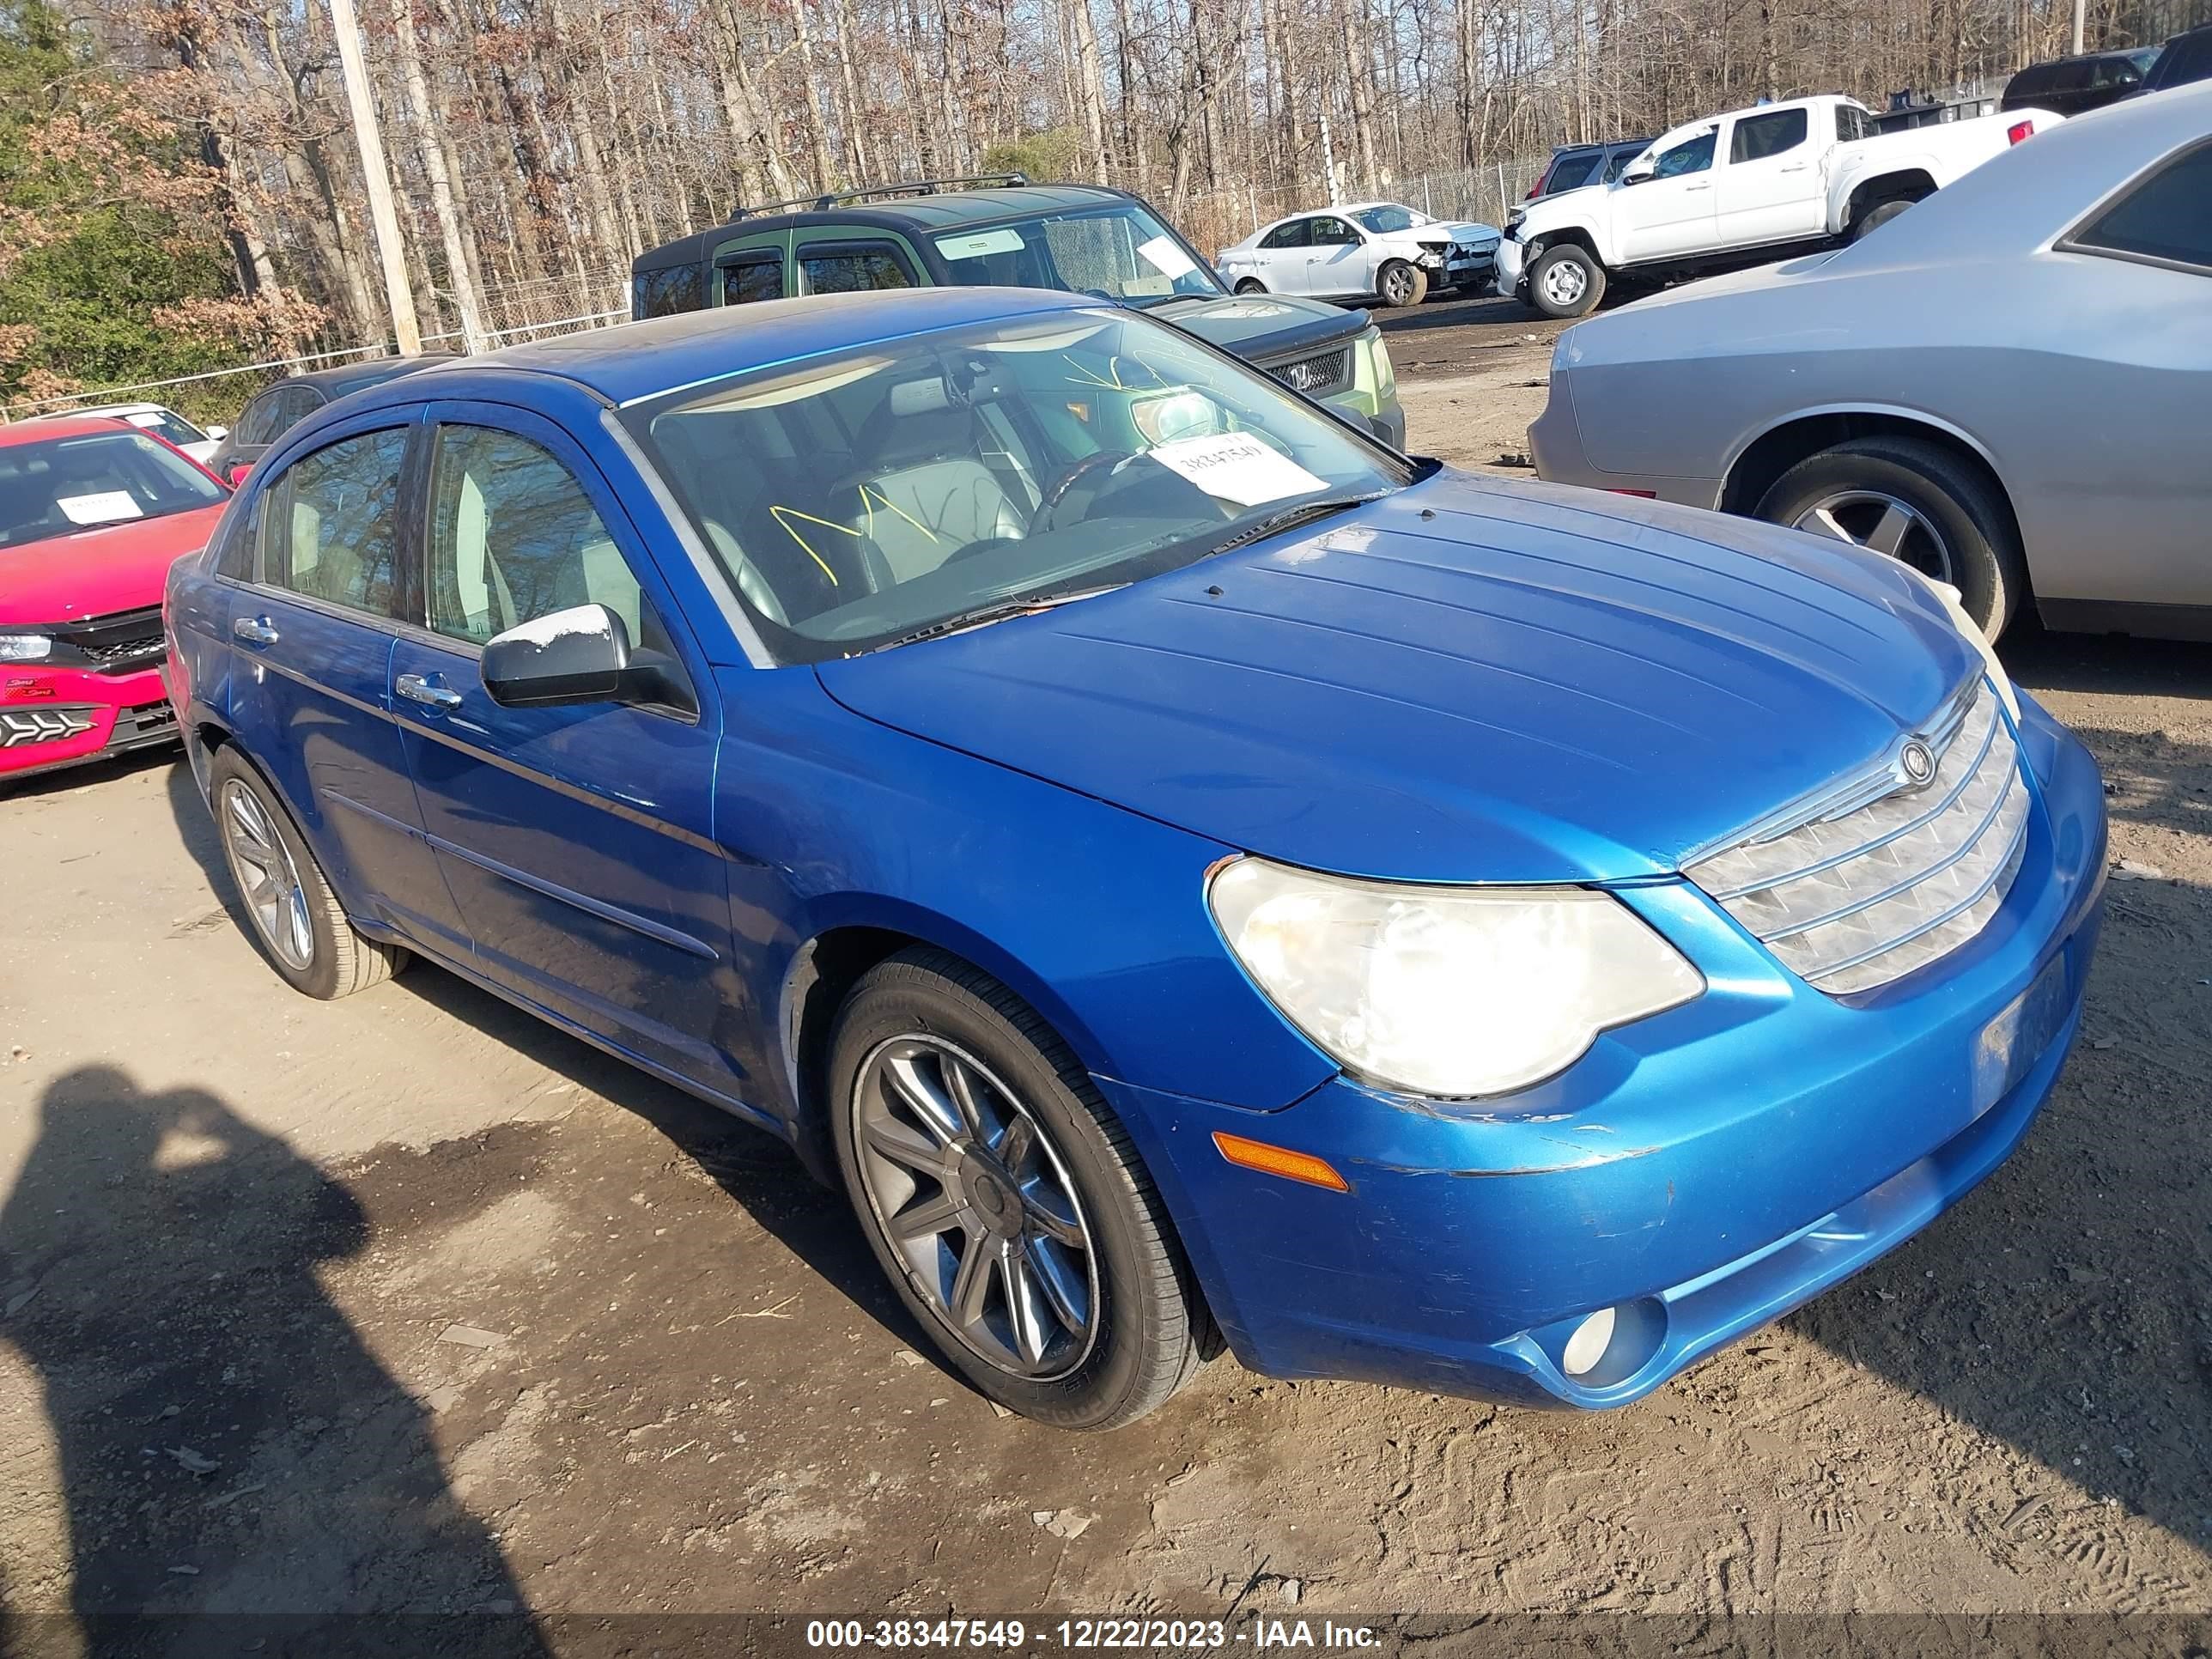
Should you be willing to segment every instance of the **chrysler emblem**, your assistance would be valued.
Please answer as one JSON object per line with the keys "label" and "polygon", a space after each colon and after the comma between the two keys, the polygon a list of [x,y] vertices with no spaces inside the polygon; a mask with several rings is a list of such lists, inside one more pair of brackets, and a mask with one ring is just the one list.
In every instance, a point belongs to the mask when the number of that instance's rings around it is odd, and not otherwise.
{"label": "chrysler emblem", "polygon": [[1905,779],[1914,787],[1924,786],[1931,781],[1936,769],[1936,757],[1924,742],[1917,738],[1907,741],[1900,750],[1899,763]]}

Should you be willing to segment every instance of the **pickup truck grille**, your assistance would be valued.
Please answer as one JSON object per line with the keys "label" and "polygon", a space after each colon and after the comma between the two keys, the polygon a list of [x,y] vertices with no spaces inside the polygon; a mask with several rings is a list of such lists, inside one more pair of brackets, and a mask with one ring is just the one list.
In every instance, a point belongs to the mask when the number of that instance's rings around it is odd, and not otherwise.
{"label": "pickup truck grille", "polygon": [[1322,397],[1341,391],[1351,383],[1350,346],[1342,346],[1328,351],[1267,366],[1267,372],[1290,388],[1310,397]]}
{"label": "pickup truck grille", "polygon": [[1928,726],[1875,769],[1852,776],[1731,847],[1691,865],[1685,872],[1793,971],[1831,995],[1868,991],[1901,977],[1968,942],[1987,925],[2008,891],[2024,852],[2029,803],[2017,745],[1993,692],[1978,678],[1954,696]]}

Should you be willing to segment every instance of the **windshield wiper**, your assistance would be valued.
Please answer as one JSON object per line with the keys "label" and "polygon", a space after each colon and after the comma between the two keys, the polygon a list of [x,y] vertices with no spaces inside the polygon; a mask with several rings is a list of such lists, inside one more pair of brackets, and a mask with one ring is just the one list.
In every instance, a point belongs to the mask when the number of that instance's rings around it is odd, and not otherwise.
{"label": "windshield wiper", "polygon": [[884,642],[874,649],[889,649],[1024,616],[1045,611],[1064,605],[1109,593],[1129,584],[1114,583],[1091,588],[1047,595],[1031,595],[998,602],[954,615]]}
{"label": "windshield wiper", "polygon": [[1376,501],[1391,493],[1388,489],[1316,499],[1291,505],[1242,527],[1232,536],[1209,550],[1209,556],[1234,550],[1261,538],[1310,521]]}

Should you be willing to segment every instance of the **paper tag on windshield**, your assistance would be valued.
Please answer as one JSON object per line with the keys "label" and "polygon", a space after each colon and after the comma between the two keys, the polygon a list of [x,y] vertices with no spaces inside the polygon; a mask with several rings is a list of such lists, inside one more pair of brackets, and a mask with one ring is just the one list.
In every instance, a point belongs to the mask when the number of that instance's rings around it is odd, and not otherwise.
{"label": "paper tag on windshield", "polygon": [[56,504],[70,523],[83,526],[103,524],[142,517],[143,514],[133,496],[126,491],[112,491],[58,498]]}
{"label": "paper tag on windshield", "polygon": [[1216,498],[1249,507],[1323,489],[1326,482],[1249,433],[1189,437],[1161,444],[1146,452],[1150,457]]}
{"label": "paper tag on windshield", "polygon": [[939,252],[946,259],[962,259],[1020,251],[1024,245],[1022,236],[1010,227],[962,234],[939,236],[933,240]]}
{"label": "paper tag on windshield", "polygon": [[1177,278],[1196,268],[1196,262],[1169,236],[1162,235],[1139,245],[1135,252],[1147,262],[1170,279]]}

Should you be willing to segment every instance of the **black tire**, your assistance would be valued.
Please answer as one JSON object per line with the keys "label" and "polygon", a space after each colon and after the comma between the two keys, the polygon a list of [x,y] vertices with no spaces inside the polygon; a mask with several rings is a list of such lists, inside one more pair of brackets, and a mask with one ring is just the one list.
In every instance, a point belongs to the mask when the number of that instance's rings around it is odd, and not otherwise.
{"label": "black tire", "polygon": [[1426,297],[1429,285],[1426,273],[1406,260],[1388,260],[1380,269],[1376,277],[1378,297],[1386,307],[1407,308],[1419,306]]}
{"label": "black tire", "polygon": [[1248,277],[1237,282],[1233,291],[1237,295],[1244,296],[1267,294],[1267,290],[1263,283],[1255,278]]}
{"label": "black tire", "polygon": [[1995,641],[2022,607],[2030,592],[2024,561],[2011,513],[1999,487],[1982,469],[1935,442],[1907,437],[1878,436],[1847,441],[1819,453],[1790,469],[1764,494],[1755,516],[1778,524],[1795,526],[1826,501],[1856,492],[1893,498],[1918,514],[1936,538],[1942,563],[1913,557],[1916,566],[1960,589],[1963,606],[1989,639]]}
{"label": "black tire", "polygon": [[1887,200],[1878,204],[1860,216],[1850,226],[1850,239],[1854,243],[1901,215],[1915,204],[1910,198]]}
{"label": "black tire", "polygon": [[[863,1231],[896,1293],[949,1363],[985,1395],[1021,1414],[1060,1428],[1092,1431],[1125,1425],[1157,1408],[1194,1375],[1205,1355],[1203,1304],[1162,1202],[1128,1136],[1060,1039],[1034,1012],[989,976],[940,951],[915,947],[891,957],[861,977],[838,1013],[830,1042],[829,1104],[841,1172]],[[1097,1285],[1085,1346],[1072,1350],[1065,1373],[1036,1379],[985,1357],[957,1333],[950,1310],[923,1291],[914,1264],[896,1252],[860,1166],[862,1088],[872,1060],[918,1039],[972,1058],[1016,1097],[1078,1200],[1078,1225],[1086,1224]],[[939,1232],[927,1249],[963,1255],[982,1242],[964,1233],[957,1253]],[[1003,1308],[1008,1291],[1003,1277],[992,1280]]]}
{"label": "black tire", "polygon": [[1556,319],[1572,319],[1589,314],[1602,300],[1607,282],[1605,268],[1589,250],[1576,243],[1562,242],[1547,248],[1528,265],[1525,280],[1529,305],[1545,315]]}
{"label": "black tire", "polygon": [[[234,748],[226,744],[216,750],[210,764],[210,798],[219,841],[247,920],[246,932],[270,964],[295,991],[326,1001],[353,994],[393,976],[410,958],[405,949],[368,938],[355,930],[319,865],[276,793]],[[252,812],[244,802],[233,800],[234,791],[249,799],[259,810],[258,825],[272,836],[296,878],[299,919],[313,945],[304,953],[277,938],[255,901],[252,865],[237,837]],[[293,915],[287,893],[277,907],[287,921]]]}

